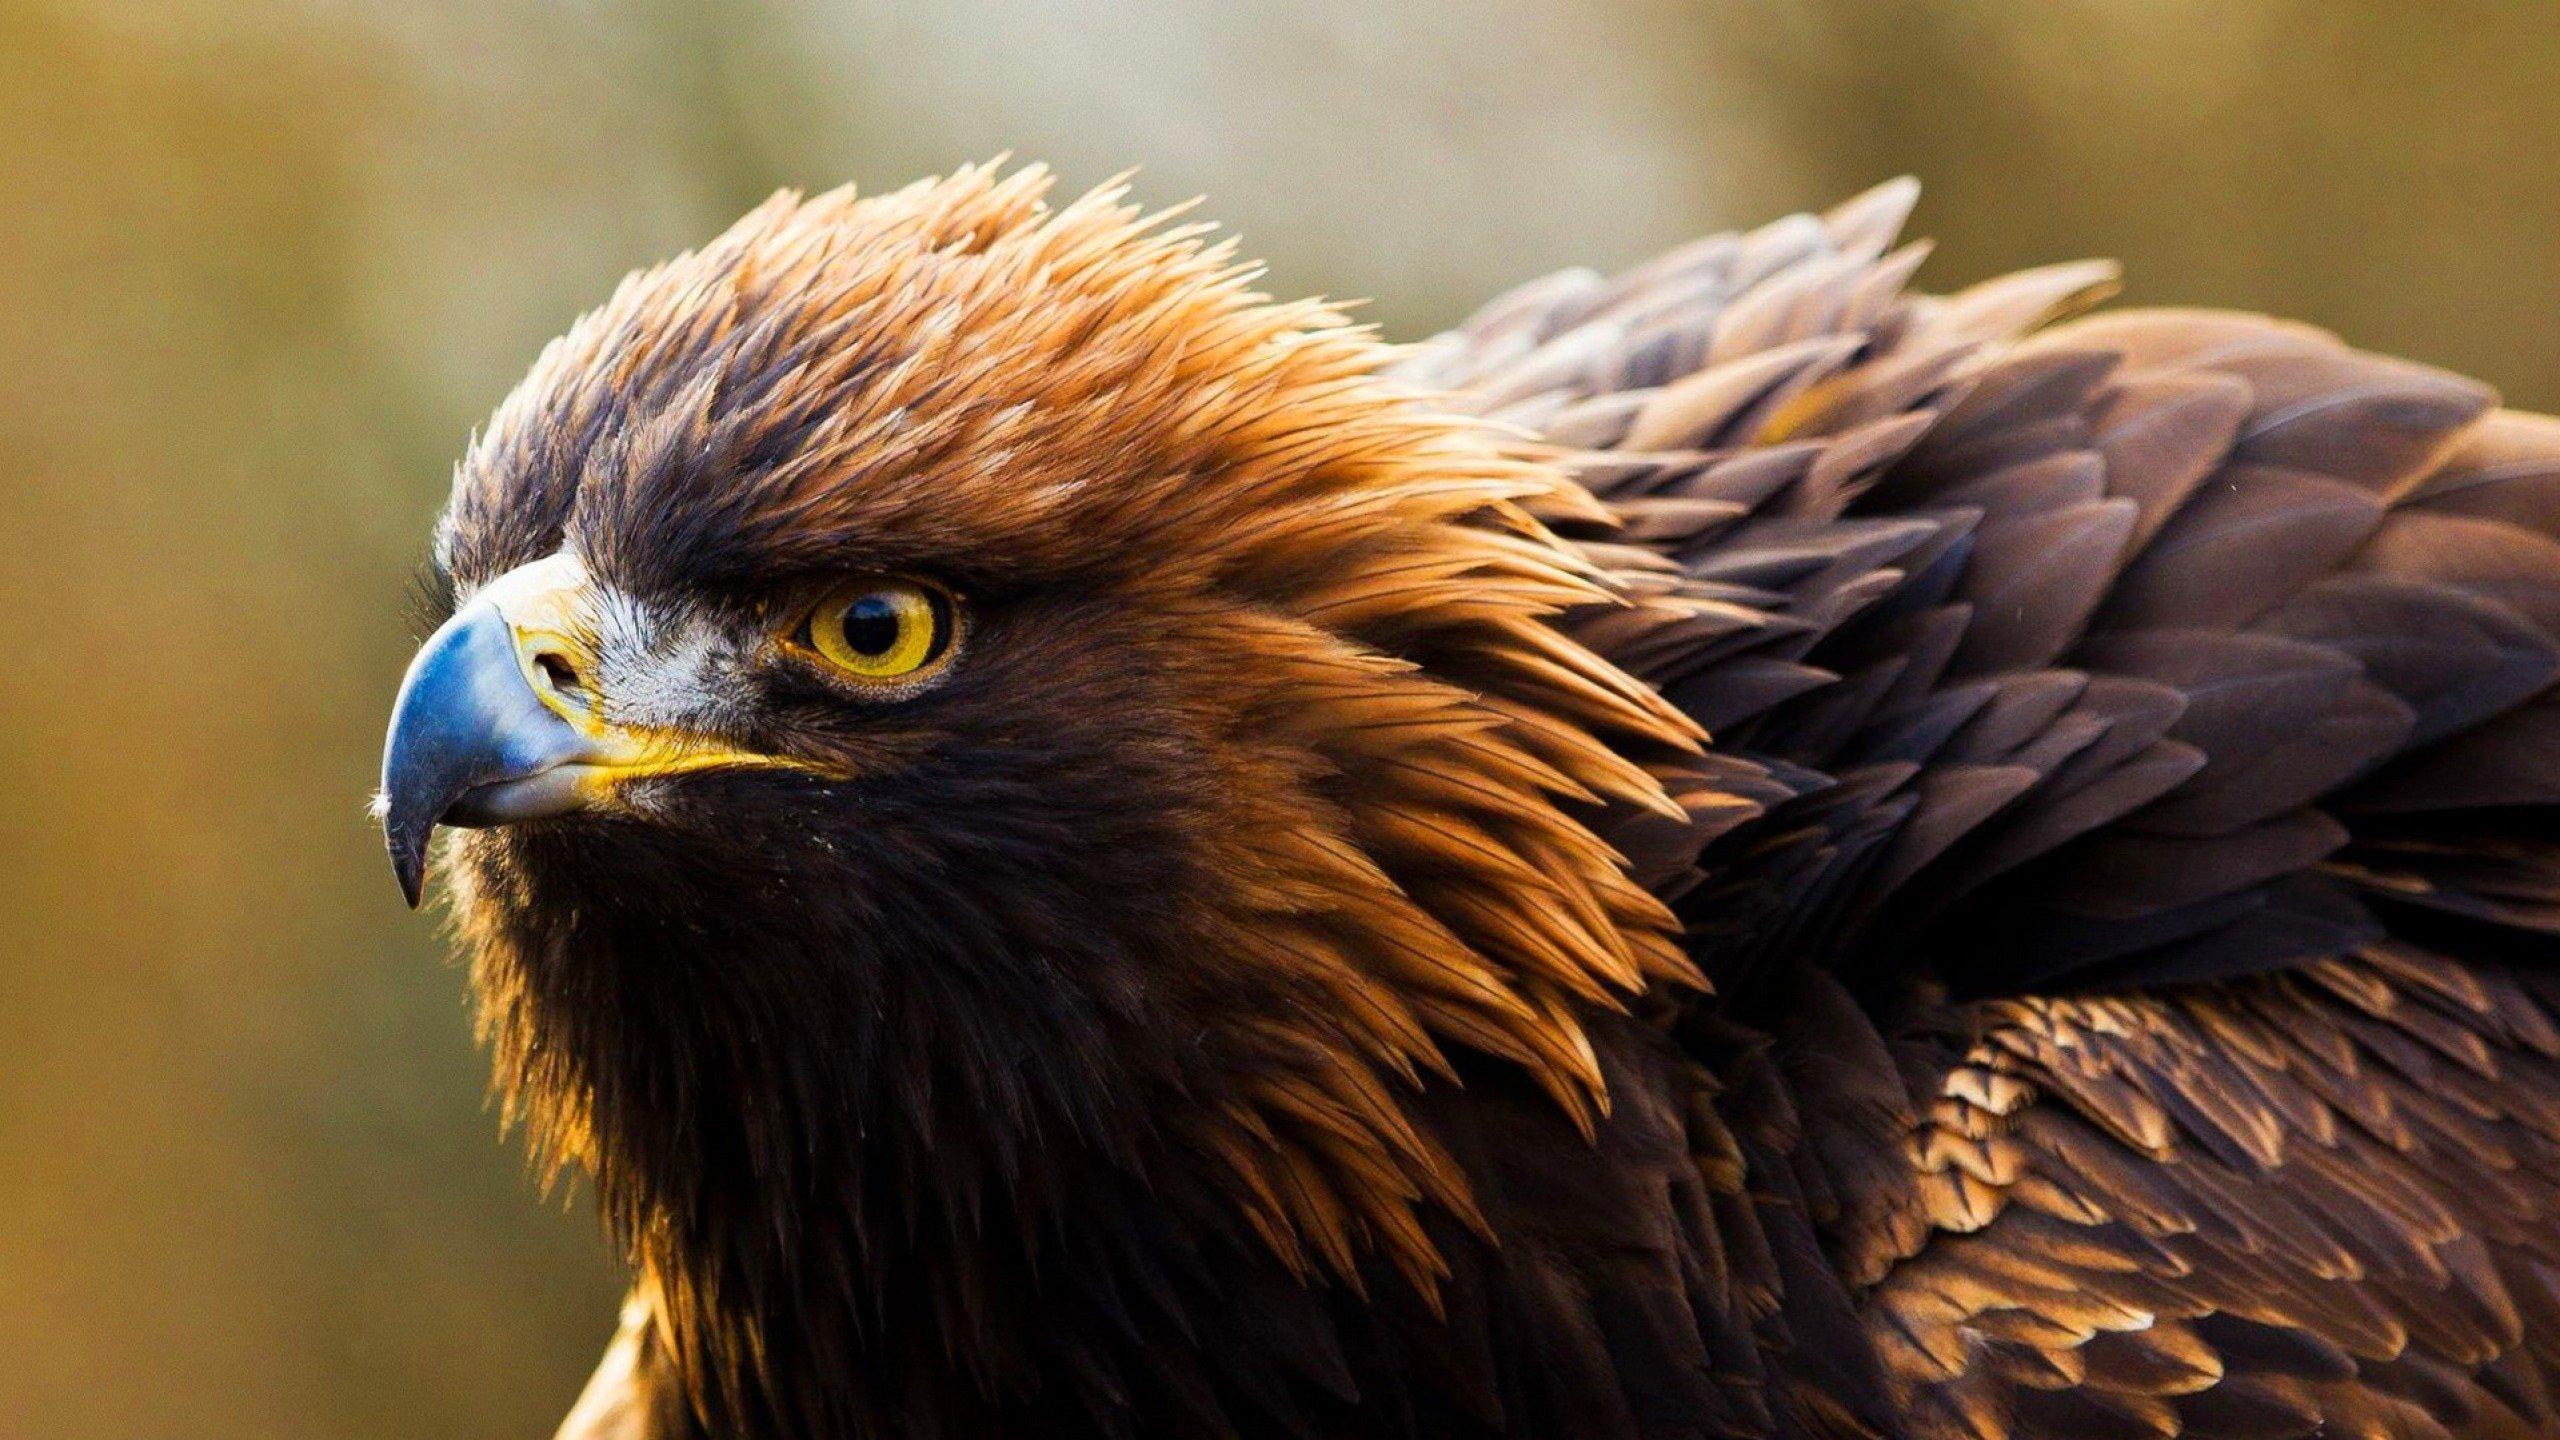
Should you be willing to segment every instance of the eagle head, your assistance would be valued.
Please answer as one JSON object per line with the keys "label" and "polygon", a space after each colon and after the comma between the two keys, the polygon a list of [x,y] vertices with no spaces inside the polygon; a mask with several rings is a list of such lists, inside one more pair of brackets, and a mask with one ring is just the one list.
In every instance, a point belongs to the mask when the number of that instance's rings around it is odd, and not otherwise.
{"label": "eagle head", "polygon": [[1595,533],[1608,517],[1546,452],[1395,383],[1388,350],[1321,303],[1272,303],[1226,245],[1104,190],[1053,207],[1042,172],[982,167],[875,198],[778,196],[701,250],[635,276],[545,352],[466,454],[435,541],[434,572],[452,607],[407,674],[390,727],[380,806],[396,870],[414,902],[434,829],[504,1091],[553,1159],[593,1171],[607,1215],[662,1286],[693,1286],[713,1316],[753,1312],[757,1243],[864,1268],[868,1229],[830,1206],[1062,1211],[1081,1193],[1185,1193],[1291,1265],[1356,1275],[1374,1255],[1427,1289],[1436,1265],[1419,1213],[1465,1214],[1465,1182],[1405,1104],[1454,1060],[1519,1066],[1585,1123],[1606,1097],[1580,1018],[1687,970],[1669,917],[1595,828],[1608,815],[1671,806],[1647,764],[1697,742],[1679,714],[1551,623],[1616,598],[1619,581],[1565,533]]}

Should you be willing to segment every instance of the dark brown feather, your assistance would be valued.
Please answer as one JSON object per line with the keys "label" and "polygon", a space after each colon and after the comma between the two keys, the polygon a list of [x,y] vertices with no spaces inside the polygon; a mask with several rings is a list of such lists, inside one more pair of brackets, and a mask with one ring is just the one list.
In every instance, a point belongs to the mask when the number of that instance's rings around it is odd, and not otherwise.
{"label": "dark brown feather", "polygon": [[[2497,411],[2470,381],[2353,352],[2306,328],[2188,311],[2096,317],[2001,356],[2045,281],[1961,302],[1810,315],[1864,341],[1847,362],[1802,324],[1784,339],[1827,371],[1782,418],[1751,485],[1720,497],[1763,514],[1834,513],[1804,482],[1851,427],[1923,419],[1880,466],[1861,457],[1844,516],[1928,518],[1950,542],[1847,609],[1803,602],[1810,561],[1756,552],[1729,512],[1684,540],[1662,524],[1646,531],[1692,578],[1774,623],[1725,626],[1713,648],[1646,662],[1683,678],[1667,693],[1710,721],[1726,756],[1759,762],[1793,797],[1705,844],[1681,902],[1728,997],[1786,1045],[1805,1020],[1776,976],[1817,950],[1880,996],[1920,968],[1968,990],[2100,983],[2129,997],[2060,1019],[2073,1001],[2037,1000],[2027,1030],[1978,1050],[2045,1096],[2024,1123],[1938,1120],[1952,1154],[2014,1135],[2030,1158],[1950,1167],[1934,1243],[1897,1233],[1869,1327],[1921,1435],[2273,1435],[2548,1424],[2553,1347],[2526,1348],[2521,1308],[2552,1306],[2551,1241],[2498,1215],[2560,1206],[2546,1042],[2548,991],[2503,978],[2551,925],[2560,872],[2560,658],[2560,426]],[[2391,915],[2431,912],[2484,928],[2469,962],[2391,944],[2359,893]],[[2053,1250],[2053,1225],[2126,1230],[2122,1261]],[[2420,1062],[2427,1033],[2489,1068],[2447,1104],[2445,1070]],[[2337,988],[2229,975],[2303,969],[2348,986],[2372,1014],[2330,1015]],[[2394,1002],[2392,985],[2423,985],[2452,1006]],[[1704,395],[1726,382],[1654,374],[1649,382]],[[1873,1172],[1834,1161],[1875,1207]],[[1849,918],[1808,928],[1811,907]]]}

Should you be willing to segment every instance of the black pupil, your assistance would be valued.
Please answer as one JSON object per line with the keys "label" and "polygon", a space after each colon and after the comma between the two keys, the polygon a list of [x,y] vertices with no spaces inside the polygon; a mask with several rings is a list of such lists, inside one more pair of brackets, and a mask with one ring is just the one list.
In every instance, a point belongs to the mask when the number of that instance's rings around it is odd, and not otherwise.
{"label": "black pupil", "polygon": [[898,644],[902,628],[900,607],[884,596],[868,595],[856,600],[844,610],[842,622],[843,639],[848,648],[857,654],[875,658],[889,654]]}

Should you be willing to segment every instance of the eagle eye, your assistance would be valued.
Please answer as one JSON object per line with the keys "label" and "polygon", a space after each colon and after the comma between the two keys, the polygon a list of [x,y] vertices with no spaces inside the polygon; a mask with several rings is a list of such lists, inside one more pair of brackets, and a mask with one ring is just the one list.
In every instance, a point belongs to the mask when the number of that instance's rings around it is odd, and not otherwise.
{"label": "eagle eye", "polygon": [[830,591],[804,618],[796,639],[836,673],[866,684],[907,684],[927,675],[948,660],[956,633],[956,608],[950,595],[938,587],[915,581],[870,579]]}

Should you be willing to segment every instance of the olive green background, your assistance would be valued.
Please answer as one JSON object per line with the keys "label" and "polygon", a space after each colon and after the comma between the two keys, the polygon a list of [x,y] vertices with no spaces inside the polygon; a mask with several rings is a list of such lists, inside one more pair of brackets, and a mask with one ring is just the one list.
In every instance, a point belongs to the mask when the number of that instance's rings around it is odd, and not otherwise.
{"label": "olive green background", "polygon": [[2136,299],[2276,308],[2492,380],[2523,404],[2560,399],[2560,6],[2179,0],[1916,4],[1485,0],[1452,3],[497,4],[495,0],[0,0],[0,1432],[26,1437],[465,1439],[546,1435],[609,1329],[615,1271],[576,1195],[541,1198],[484,1102],[462,988],[432,920],[402,910],[363,810],[388,699],[411,644],[406,593],[454,454],[540,345],[627,269],[703,238],[777,185],[886,184],[1009,148],[1085,185],[1134,163],[1149,199],[1206,194],[1287,290],[1362,296],[1392,333],[1418,335],[1504,283],[1568,262],[1623,263],[1698,232],[1824,202],[1906,169],[1930,182],[1916,228],[1939,237],[1933,283],[2089,253],[2123,256]]}

